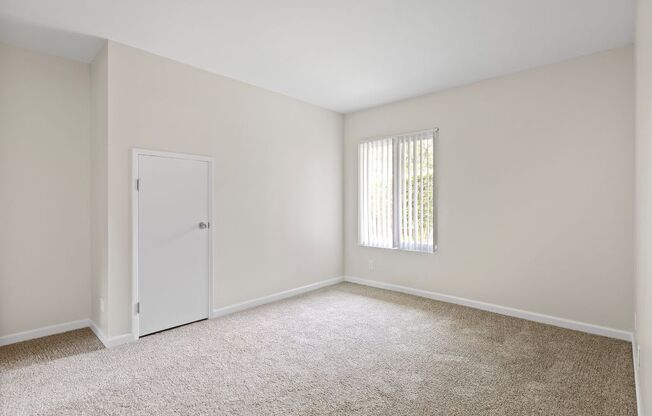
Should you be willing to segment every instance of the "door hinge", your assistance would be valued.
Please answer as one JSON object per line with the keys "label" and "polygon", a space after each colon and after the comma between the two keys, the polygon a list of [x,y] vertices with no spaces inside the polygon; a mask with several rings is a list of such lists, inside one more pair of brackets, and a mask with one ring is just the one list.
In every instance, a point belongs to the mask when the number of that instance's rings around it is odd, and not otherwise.
{"label": "door hinge", "polygon": [[136,190],[139,191],[140,185],[140,179],[136,179]]}
{"label": "door hinge", "polygon": [[140,302],[137,302],[135,305],[135,313],[138,314],[140,313]]}

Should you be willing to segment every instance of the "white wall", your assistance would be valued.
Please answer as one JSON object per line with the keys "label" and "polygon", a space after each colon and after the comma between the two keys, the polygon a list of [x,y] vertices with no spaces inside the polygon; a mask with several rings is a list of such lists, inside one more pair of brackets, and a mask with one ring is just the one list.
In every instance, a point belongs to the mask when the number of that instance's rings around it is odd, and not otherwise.
{"label": "white wall", "polygon": [[[623,330],[632,330],[633,273],[633,48],[627,47],[347,115],[345,119],[345,274],[427,290]],[[361,247],[357,245],[357,143],[364,138],[429,128],[440,127],[437,159],[439,250],[435,255]],[[368,268],[368,260],[374,260],[374,271]]]}
{"label": "white wall", "polygon": [[[633,276],[633,117],[632,48],[624,48],[348,115],[344,117],[305,103],[111,42],[90,66],[0,44],[0,234],[0,336],[52,324],[92,317],[109,336],[130,332],[131,265],[130,149],[136,147],[209,155],[215,157],[215,308],[344,274],[360,276],[625,330],[632,328]],[[357,247],[356,143],[362,138],[435,126],[441,128],[438,159],[439,202],[439,253],[428,255]],[[650,318],[644,302],[650,291],[644,261],[639,261],[639,320],[649,328]],[[639,145],[646,145],[645,125],[639,122]],[[649,349],[649,333],[639,329],[639,340]],[[639,176],[646,177],[645,164],[639,163]],[[375,259],[375,270],[367,270],[368,259]],[[100,312],[99,299],[105,299],[106,312]],[[645,114],[646,102],[639,100],[639,110]]]}
{"label": "white wall", "polygon": [[91,79],[91,128],[90,143],[91,151],[90,155],[91,163],[91,307],[91,318],[106,335],[108,331],[108,316],[106,308],[108,297],[108,144],[108,49],[106,45],[96,56],[90,67]]}
{"label": "white wall", "polygon": [[90,313],[90,269],[89,127],[90,74],[88,65],[29,51],[0,43],[0,336],[60,323],[88,318]]}
{"label": "white wall", "polygon": [[131,323],[131,151],[134,147],[214,156],[214,307],[220,307],[342,275],[343,254],[342,245],[342,116],[293,99],[109,41],[108,58],[108,174],[109,336],[129,333]]}
{"label": "white wall", "polygon": [[[639,387],[643,407],[649,411],[652,406],[652,3],[648,0],[638,0],[636,44],[636,231],[636,302],[637,326],[635,340],[640,348]],[[643,411],[639,408],[639,415],[645,415]]]}
{"label": "white wall", "polygon": [[131,148],[136,147],[209,155],[215,158],[214,203],[215,307],[220,307],[342,275],[342,116],[299,101],[111,42],[107,44],[90,66],[0,44],[0,207],[0,336],[90,317],[108,337],[130,332],[131,289]]}

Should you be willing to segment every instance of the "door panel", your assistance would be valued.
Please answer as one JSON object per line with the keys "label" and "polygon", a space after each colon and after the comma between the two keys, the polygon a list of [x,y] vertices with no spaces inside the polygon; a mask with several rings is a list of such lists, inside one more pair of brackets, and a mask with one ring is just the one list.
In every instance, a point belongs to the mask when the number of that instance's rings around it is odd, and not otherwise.
{"label": "door panel", "polygon": [[200,228],[200,222],[209,223],[209,202],[208,198],[209,174],[208,162],[204,161],[145,155],[138,155],[139,190],[138,195],[138,288],[140,305],[139,332],[141,336],[208,317],[209,279],[209,228]]}

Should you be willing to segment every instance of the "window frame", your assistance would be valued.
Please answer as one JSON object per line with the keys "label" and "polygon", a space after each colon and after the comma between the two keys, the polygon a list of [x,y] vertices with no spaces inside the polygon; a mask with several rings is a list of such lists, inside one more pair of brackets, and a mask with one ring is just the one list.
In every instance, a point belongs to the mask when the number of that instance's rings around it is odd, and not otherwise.
{"label": "window frame", "polygon": [[[414,131],[373,137],[363,139],[358,142],[357,151],[357,172],[358,177],[357,184],[358,204],[357,209],[358,213],[357,218],[357,243],[359,247],[375,249],[410,252],[428,254],[435,254],[438,250],[438,210],[437,161],[439,128],[436,127]],[[401,231],[400,222],[400,212],[398,205],[400,197],[398,184],[399,180],[399,175],[397,174],[399,154],[398,153],[399,137],[432,133],[432,155],[433,177],[432,206],[433,210],[432,217],[432,234],[433,238],[432,247],[432,251],[428,250],[414,249],[400,247],[399,240]],[[361,209],[362,201],[360,166],[360,144],[386,139],[392,139],[392,205],[393,227],[392,226],[393,247],[384,247],[362,244],[362,211]]]}

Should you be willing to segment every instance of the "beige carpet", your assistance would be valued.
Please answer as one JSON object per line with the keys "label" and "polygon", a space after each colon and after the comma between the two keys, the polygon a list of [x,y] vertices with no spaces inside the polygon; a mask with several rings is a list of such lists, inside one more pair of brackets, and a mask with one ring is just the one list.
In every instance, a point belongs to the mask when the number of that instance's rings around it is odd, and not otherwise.
{"label": "beige carpet", "polygon": [[90,329],[86,328],[78,330],[72,331],[37,339],[14,344],[0,348],[0,371],[4,371],[11,370],[68,357],[103,349],[103,345]]}
{"label": "beige carpet", "polygon": [[[100,351],[85,331],[70,333],[86,347],[70,347],[69,353],[50,354],[48,339],[0,349],[0,414],[5,415],[593,415],[635,415],[635,396],[630,344],[439,302],[346,283],[298,297],[210,321],[205,321],[141,339],[138,343]],[[28,344],[32,354],[24,354]]]}

